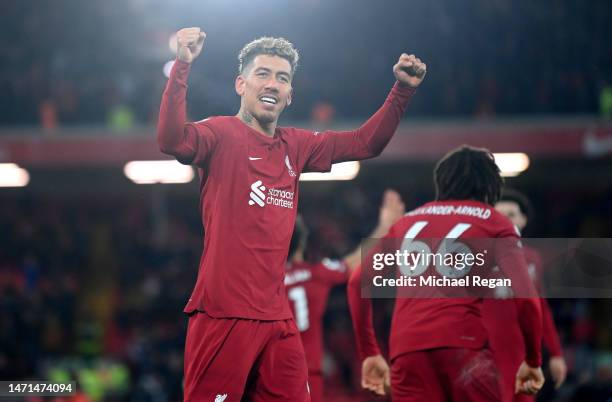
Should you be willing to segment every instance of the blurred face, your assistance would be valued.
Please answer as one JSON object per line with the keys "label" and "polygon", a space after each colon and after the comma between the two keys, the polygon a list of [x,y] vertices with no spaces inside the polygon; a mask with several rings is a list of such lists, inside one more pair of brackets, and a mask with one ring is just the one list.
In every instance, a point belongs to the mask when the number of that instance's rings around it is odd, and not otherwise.
{"label": "blurred face", "polygon": [[518,204],[514,202],[508,201],[500,201],[495,205],[495,209],[499,212],[505,216],[510,219],[511,222],[521,230],[523,230],[527,223],[527,217],[522,213]]}
{"label": "blurred face", "polygon": [[285,59],[277,56],[263,55],[257,55],[236,79],[236,91],[242,98],[242,108],[262,125],[276,122],[284,108],[291,103],[292,88],[291,83],[291,64]]}

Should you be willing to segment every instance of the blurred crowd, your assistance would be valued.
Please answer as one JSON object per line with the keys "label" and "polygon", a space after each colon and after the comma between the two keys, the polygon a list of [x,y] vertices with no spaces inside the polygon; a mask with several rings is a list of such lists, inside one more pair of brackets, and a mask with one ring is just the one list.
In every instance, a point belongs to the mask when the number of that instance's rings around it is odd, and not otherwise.
{"label": "blurred crowd", "polygon": [[[84,401],[124,401],[161,402],[182,400],[182,359],[186,321],[182,308],[194,285],[201,248],[202,231],[194,199],[170,195],[166,217],[157,216],[147,198],[136,197],[123,199],[110,197],[61,199],[50,197],[37,198],[25,196],[4,197],[0,217],[0,326],[0,376],[3,380],[35,378],[70,379],[78,382]],[[567,384],[557,393],[547,387],[539,401],[576,402],[607,401],[612,392],[612,303],[608,300],[550,300],[571,372]],[[350,185],[338,184],[334,191],[303,191],[300,208],[311,229],[308,259],[317,260],[324,256],[339,257],[351,249],[375,225],[382,188],[368,182]],[[367,396],[359,390],[359,368],[344,289],[340,286],[332,291],[325,319],[325,356],[323,365],[329,401],[367,400]],[[534,229],[542,236],[598,235],[607,237],[611,233],[612,211],[609,206],[593,201],[584,208],[589,213],[576,216],[576,198],[560,197],[554,209],[543,210]],[[377,300],[375,306],[378,331],[384,342],[388,334],[392,303]],[[415,207],[429,195],[400,188],[408,208]],[[535,199],[537,207],[551,202],[559,194],[543,193]],[[594,229],[587,221],[607,222],[608,226]],[[556,228],[549,226],[552,221],[560,222]]]}
{"label": "blurred crowd", "polygon": [[203,57],[194,64],[189,95],[191,116],[196,120],[209,115],[234,114],[239,104],[232,87],[237,68],[237,53],[244,44],[260,35],[282,35],[294,42],[302,57],[294,83],[296,101],[284,114],[290,120],[362,119],[378,108],[393,81],[391,67],[401,52],[413,52],[427,62],[429,75],[408,114],[420,116],[500,116],[522,114],[612,114],[612,11],[608,1],[557,0],[549,2],[490,0],[411,2],[395,0],[375,8],[370,1],[336,1],[304,0],[288,3],[276,0],[264,7],[244,0],[229,4],[188,0],[165,2],[160,0],[54,1],[23,0],[3,3],[0,42],[0,125],[41,125],[46,128],[79,124],[105,124],[118,129],[128,129],[136,124],[154,124],[165,79],[161,67],[174,57],[167,44],[171,34],[184,25],[200,26],[209,33]]}

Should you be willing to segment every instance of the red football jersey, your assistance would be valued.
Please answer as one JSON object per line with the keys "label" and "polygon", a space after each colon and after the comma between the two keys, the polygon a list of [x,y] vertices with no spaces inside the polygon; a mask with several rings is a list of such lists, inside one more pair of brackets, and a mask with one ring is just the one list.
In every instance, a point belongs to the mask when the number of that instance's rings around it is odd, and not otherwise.
{"label": "red football jersey", "polygon": [[329,291],[333,286],[347,282],[350,272],[343,262],[336,260],[325,259],[317,264],[305,263],[288,263],[286,268],[285,283],[287,294],[294,316],[295,321],[300,333],[306,356],[309,372],[320,373],[323,347],[323,325],[322,321],[326,308]]}
{"label": "red football jersey", "polygon": [[382,107],[361,127],[352,131],[317,133],[301,129],[277,127],[274,136],[269,137],[253,129],[235,116],[214,117],[198,122],[185,124],[187,80],[190,64],[176,60],[162,98],[158,130],[158,142],[161,150],[177,158],[180,162],[197,166],[200,178],[200,209],[205,230],[204,245],[195,288],[185,308],[184,312],[203,311],[215,318],[228,317],[267,320],[278,320],[291,318],[284,285],[284,267],[296,217],[298,198],[298,179],[302,171],[329,171],[332,163],[371,158],[381,153],[395,131],[414,89],[403,87],[396,83]]}
{"label": "red football jersey", "polygon": [[[525,346],[518,320],[518,314],[514,300],[508,299],[511,295],[501,291],[496,299],[484,299],[483,308],[483,317],[485,326],[489,334],[491,348],[494,353],[494,359],[501,372],[503,380],[502,392],[505,401],[511,401],[514,394],[514,378],[525,354]],[[548,350],[551,356],[562,356],[562,348],[547,299],[541,299],[543,340],[543,344]],[[537,250],[530,247],[524,247],[529,274],[537,289],[542,290],[541,282],[543,270],[541,258]]]}
{"label": "red football jersey", "polygon": [[[513,246],[493,250],[487,258],[489,266],[498,265],[519,283],[528,283],[527,268],[517,232],[509,220],[488,205],[477,201],[440,201],[429,203],[408,213],[393,226],[385,238],[394,240],[398,250],[403,239],[455,239],[459,242],[465,239],[490,239],[505,239],[504,244]],[[443,347],[456,347],[479,349],[486,345],[488,336],[483,324],[481,314],[482,299],[475,297],[459,298],[397,298],[394,311],[389,342],[391,359],[404,353]],[[380,354],[373,332],[370,301],[361,297],[361,268],[354,273],[349,282],[349,301],[361,357]],[[519,316],[523,333],[527,345],[528,363],[540,366],[541,313],[538,299],[530,298],[517,301],[523,313]],[[380,247],[375,247],[367,258],[371,260],[374,253],[380,252]],[[431,270],[433,266],[426,266],[425,270]]]}

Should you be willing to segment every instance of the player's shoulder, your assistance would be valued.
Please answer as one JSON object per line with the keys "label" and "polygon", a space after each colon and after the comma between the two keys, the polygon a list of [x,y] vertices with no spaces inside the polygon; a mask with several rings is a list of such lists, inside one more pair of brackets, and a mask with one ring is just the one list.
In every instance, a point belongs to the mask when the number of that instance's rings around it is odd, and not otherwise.
{"label": "player's shoulder", "polygon": [[311,136],[316,135],[319,133],[308,129],[301,128],[290,126],[278,126],[277,129],[278,130],[284,134],[291,135]]}
{"label": "player's shoulder", "polygon": [[347,270],[346,264],[341,260],[330,258],[324,258],[320,261],[316,262],[308,262],[292,263],[287,265],[286,273],[287,272],[304,271],[308,271],[315,275],[321,271],[330,271],[343,272]]}
{"label": "player's shoulder", "polygon": [[197,126],[204,126],[208,128],[213,130],[217,130],[234,126],[238,120],[235,116],[211,116],[198,121],[191,123]]}
{"label": "player's shoulder", "polygon": [[429,202],[419,206],[413,209],[408,211],[399,219],[396,222],[391,228],[390,233],[395,227],[395,229],[403,227],[423,218],[423,216],[427,211],[427,207],[436,203],[434,202]]}
{"label": "player's shoulder", "polygon": [[491,208],[492,212],[490,225],[492,229],[496,235],[495,237],[500,237],[515,236],[520,237],[521,235],[520,230],[511,222],[509,218],[499,212],[492,207]]}
{"label": "player's shoulder", "polygon": [[287,262],[286,265],[286,271],[291,272],[289,271],[300,270],[305,270],[303,269],[309,270],[311,269],[319,263],[314,263],[307,261],[303,261],[301,262]]}
{"label": "player's shoulder", "polygon": [[313,267],[313,276],[314,280],[326,286],[331,286],[347,282],[350,271],[348,265],[342,260],[328,258],[324,258]]}
{"label": "player's shoulder", "polygon": [[495,210],[493,206],[479,201],[471,200],[446,200],[442,201],[432,201],[422,205],[410,211],[399,221],[406,225],[416,221],[425,220],[432,222],[443,224],[452,221],[467,223],[474,228],[480,228],[479,235],[490,237],[499,237],[519,234],[510,220]]}
{"label": "player's shoulder", "polygon": [[226,142],[235,140],[239,141],[243,132],[241,129],[245,125],[235,116],[213,116],[191,123],[190,124],[196,128],[201,135],[210,136],[214,137],[220,142]]}
{"label": "player's shoulder", "polygon": [[315,269],[324,269],[329,271],[344,272],[348,269],[345,263],[341,260],[329,258],[324,258],[324,259],[320,261],[317,265]]}
{"label": "player's shoulder", "polygon": [[286,267],[285,276],[285,286],[292,286],[301,283],[310,281],[313,279],[313,275],[316,268],[316,264],[311,263],[307,262],[302,262],[298,263],[287,263]]}
{"label": "player's shoulder", "polygon": [[303,140],[307,140],[313,138],[321,134],[319,132],[306,129],[288,126],[285,126],[276,128],[281,136],[287,139]]}

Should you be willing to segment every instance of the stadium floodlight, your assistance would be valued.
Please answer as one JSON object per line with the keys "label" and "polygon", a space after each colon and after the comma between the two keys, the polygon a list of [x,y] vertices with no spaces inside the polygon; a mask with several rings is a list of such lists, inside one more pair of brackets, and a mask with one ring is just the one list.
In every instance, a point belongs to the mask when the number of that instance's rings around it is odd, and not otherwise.
{"label": "stadium floodlight", "polygon": [[124,174],[132,181],[137,184],[148,184],[161,183],[165,184],[176,183],[187,183],[192,181],[194,176],[194,172],[191,166],[183,165],[176,161],[168,160],[158,161],[132,161],[127,163],[124,167]]}
{"label": "stadium floodlight", "polygon": [[14,163],[0,163],[0,187],[24,187],[28,185],[30,178],[30,176],[27,170],[22,168]]}
{"label": "stadium floodlight", "polygon": [[530,161],[528,156],[524,153],[494,153],[495,161],[499,168],[503,177],[513,177],[517,176],[523,172],[529,167]]}
{"label": "stadium floodlight", "polygon": [[357,161],[350,161],[341,163],[333,164],[330,172],[324,173],[305,173],[300,176],[300,181],[322,181],[345,180],[351,180],[355,178],[359,172],[360,168],[360,163]]}

